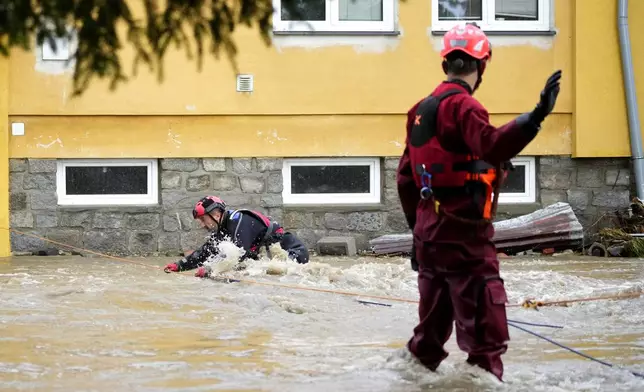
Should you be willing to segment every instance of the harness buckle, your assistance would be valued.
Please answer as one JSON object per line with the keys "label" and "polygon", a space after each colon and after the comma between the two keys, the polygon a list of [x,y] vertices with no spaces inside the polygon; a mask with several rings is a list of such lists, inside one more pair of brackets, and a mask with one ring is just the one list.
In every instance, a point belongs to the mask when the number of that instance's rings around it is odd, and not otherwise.
{"label": "harness buckle", "polygon": [[432,175],[426,171],[426,168],[424,164],[422,164],[422,172],[420,175],[421,182],[421,186],[420,195],[421,199],[426,200],[430,199],[433,195],[433,191],[431,185],[431,181]]}

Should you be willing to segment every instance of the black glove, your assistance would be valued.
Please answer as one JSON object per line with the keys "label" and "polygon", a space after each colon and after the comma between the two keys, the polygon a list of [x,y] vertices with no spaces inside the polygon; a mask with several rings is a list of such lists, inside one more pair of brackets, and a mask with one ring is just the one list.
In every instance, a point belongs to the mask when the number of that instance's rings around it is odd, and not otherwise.
{"label": "black glove", "polygon": [[412,271],[413,270],[417,272],[418,272],[418,264],[416,260],[415,251],[415,244],[412,244],[411,256],[410,258]]}
{"label": "black glove", "polygon": [[554,107],[560,90],[560,82],[562,71],[558,70],[551,75],[547,81],[545,86],[540,95],[540,100],[533,111],[530,114],[530,120],[535,126],[540,126],[544,119],[550,114]]}

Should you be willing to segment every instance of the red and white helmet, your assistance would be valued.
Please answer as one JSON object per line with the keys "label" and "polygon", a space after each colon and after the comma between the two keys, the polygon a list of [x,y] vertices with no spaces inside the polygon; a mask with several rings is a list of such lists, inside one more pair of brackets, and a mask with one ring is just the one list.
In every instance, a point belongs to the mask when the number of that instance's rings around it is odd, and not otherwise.
{"label": "red and white helmet", "polygon": [[468,24],[454,26],[443,36],[443,49],[440,54],[444,58],[450,53],[457,51],[461,51],[478,60],[486,60],[491,58],[492,53],[490,41],[484,32],[474,23],[466,23]]}
{"label": "red and white helmet", "polygon": [[193,210],[193,218],[195,219],[213,211],[214,210],[218,209],[225,212],[226,206],[224,201],[218,197],[214,196],[206,196],[198,201],[195,206]]}

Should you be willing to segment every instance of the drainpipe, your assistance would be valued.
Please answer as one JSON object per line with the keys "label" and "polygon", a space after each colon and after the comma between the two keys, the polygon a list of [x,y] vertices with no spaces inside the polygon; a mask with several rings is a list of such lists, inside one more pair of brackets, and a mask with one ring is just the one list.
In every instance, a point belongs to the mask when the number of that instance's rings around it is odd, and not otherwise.
{"label": "drainpipe", "polygon": [[631,152],[635,176],[637,196],[640,201],[644,200],[644,154],[642,146],[642,140],[635,87],[634,72],[632,63],[631,48],[628,21],[628,0],[618,0],[618,27],[624,86],[626,96],[626,100],[630,138]]}

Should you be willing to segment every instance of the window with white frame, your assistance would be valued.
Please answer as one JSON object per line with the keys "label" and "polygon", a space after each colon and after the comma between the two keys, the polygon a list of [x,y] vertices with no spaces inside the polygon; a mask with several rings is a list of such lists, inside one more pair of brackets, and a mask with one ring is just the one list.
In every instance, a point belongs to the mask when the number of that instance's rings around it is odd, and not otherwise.
{"label": "window with white frame", "polygon": [[158,205],[158,164],[156,159],[68,159],[57,161],[57,192],[59,205]]}
{"label": "window with white frame", "polygon": [[274,8],[273,31],[278,32],[394,32],[395,28],[396,0],[292,0],[288,3],[281,0],[273,0]]}
{"label": "window with white frame", "polygon": [[508,175],[500,190],[499,199],[499,204],[508,204],[531,203],[536,202],[536,180],[535,157],[525,157],[521,156],[510,160],[514,166],[514,170],[509,171]]}
{"label": "window with white frame", "polygon": [[551,0],[432,0],[432,31],[447,31],[457,23],[470,22],[475,22],[485,31],[549,31],[551,27]]}
{"label": "window with white frame", "polygon": [[306,159],[285,159],[283,166],[283,203],[290,205],[352,204],[373,204],[380,203],[381,194],[380,187],[380,158],[308,158]]}

